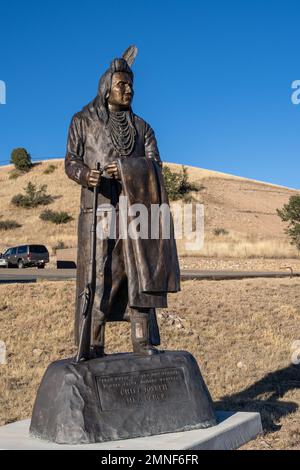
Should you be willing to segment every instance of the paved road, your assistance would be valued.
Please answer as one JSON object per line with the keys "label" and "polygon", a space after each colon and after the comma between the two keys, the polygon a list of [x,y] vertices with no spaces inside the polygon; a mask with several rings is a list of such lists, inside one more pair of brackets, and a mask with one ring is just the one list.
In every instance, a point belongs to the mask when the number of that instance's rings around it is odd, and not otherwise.
{"label": "paved road", "polygon": [[[39,279],[54,280],[59,280],[76,279],[76,269],[45,269],[27,268],[25,269],[0,269],[0,283],[31,282],[35,282]],[[220,271],[198,270],[181,270],[181,280],[189,280],[193,279],[198,280],[224,280],[233,279],[256,278],[260,277],[267,278],[291,277],[290,271],[269,271],[265,272],[247,271]],[[294,272],[293,277],[300,277],[300,272]]]}
{"label": "paved road", "polygon": [[28,268],[22,269],[6,268],[2,268],[0,271],[0,283],[7,282],[36,282],[37,279],[56,280],[76,279],[76,269],[46,269]]}
{"label": "paved road", "polygon": [[296,277],[300,277],[300,272],[280,271],[265,271],[267,272],[260,271],[228,271],[194,270],[181,270],[181,280],[189,280],[193,279],[200,280],[228,280],[233,279],[256,278],[273,278]]}

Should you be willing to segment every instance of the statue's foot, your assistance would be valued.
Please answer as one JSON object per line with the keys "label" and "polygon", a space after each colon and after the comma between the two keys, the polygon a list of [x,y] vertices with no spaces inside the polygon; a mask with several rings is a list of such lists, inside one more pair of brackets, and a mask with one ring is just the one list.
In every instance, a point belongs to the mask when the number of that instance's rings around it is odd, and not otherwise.
{"label": "statue's foot", "polygon": [[106,353],[104,351],[104,347],[102,346],[92,346],[90,357],[92,359],[101,358],[106,356]]}
{"label": "statue's foot", "polygon": [[140,355],[143,356],[149,356],[157,354],[161,353],[160,352],[160,351],[151,345],[140,346],[140,345],[138,346],[134,346],[133,349],[134,354]]}

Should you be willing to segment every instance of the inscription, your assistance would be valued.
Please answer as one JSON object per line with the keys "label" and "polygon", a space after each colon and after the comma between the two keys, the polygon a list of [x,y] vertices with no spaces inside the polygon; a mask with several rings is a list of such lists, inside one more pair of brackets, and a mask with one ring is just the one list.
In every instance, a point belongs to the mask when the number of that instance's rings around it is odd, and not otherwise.
{"label": "inscription", "polygon": [[182,402],[188,400],[188,392],[185,380],[183,368],[171,368],[156,370],[142,371],[125,374],[117,374],[106,376],[96,377],[96,382],[102,410],[107,411],[117,410],[126,407],[136,407],[145,405],[151,402],[162,403],[166,401],[170,403]]}

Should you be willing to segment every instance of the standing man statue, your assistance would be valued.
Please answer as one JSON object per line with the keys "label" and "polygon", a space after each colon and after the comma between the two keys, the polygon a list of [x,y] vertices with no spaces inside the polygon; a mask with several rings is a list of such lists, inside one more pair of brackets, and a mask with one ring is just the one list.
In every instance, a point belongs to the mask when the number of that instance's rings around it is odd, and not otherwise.
{"label": "standing man statue", "polygon": [[[109,68],[100,79],[97,97],[74,116],[70,125],[65,166],[65,170],[69,178],[81,185],[81,199],[78,226],[77,280],[76,297],[75,332],[77,345],[79,340],[82,311],[83,293],[87,280],[90,249],[90,230],[92,218],[93,192],[98,184],[99,191],[97,215],[107,217],[112,206],[118,214],[120,196],[127,195],[130,203],[140,202],[149,208],[152,203],[168,203],[161,169],[162,165],[153,130],[145,121],[133,113],[131,106],[134,93],[133,88],[133,74],[131,67],[137,53],[136,46],[130,46],[121,57],[114,59]],[[118,222],[115,239],[97,239],[96,252],[96,285],[91,324],[91,357],[100,357],[104,355],[104,329],[106,321],[130,320],[133,348],[133,352],[142,355],[151,355],[158,352],[154,346],[160,344],[155,308],[167,308],[167,293],[180,291],[180,273],[171,217],[171,227],[169,240],[159,235],[158,239],[125,240],[120,237]],[[100,163],[100,170],[96,170],[97,163]]]}
{"label": "standing man statue", "polygon": [[[211,398],[194,357],[188,351],[166,350],[159,352],[154,346],[160,343],[155,308],[167,307],[167,293],[180,290],[180,274],[174,233],[155,136],[150,126],[132,112],[133,84],[132,63],[137,51],[132,45],[121,58],[113,60],[109,68],[101,78],[97,97],[73,117],[70,127],[65,167],[68,176],[82,186],[78,233],[77,288],[75,329],[78,348],[76,357],[55,361],[48,366],[37,393],[30,426],[30,436],[61,444],[86,444],[206,428],[216,424]],[[131,321],[133,353],[104,355],[104,328],[106,321]],[[115,223],[110,224],[111,214],[116,214]],[[128,208],[124,211],[124,199]]]}

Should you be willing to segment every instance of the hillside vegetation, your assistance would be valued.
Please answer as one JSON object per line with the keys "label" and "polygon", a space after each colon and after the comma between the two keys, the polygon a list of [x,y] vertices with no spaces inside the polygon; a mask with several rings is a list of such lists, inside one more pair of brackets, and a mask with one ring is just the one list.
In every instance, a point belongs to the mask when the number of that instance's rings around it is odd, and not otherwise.
{"label": "hillside vegetation", "polygon": [[[205,216],[205,241],[203,249],[196,253],[186,252],[184,242],[178,241],[180,255],[197,255],[207,257],[219,257],[250,258],[256,257],[279,258],[298,258],[298,250],[290,245],[284,231],[284,226],[275,210],[288,202],[290,195],[297,194],[295,190],[216,172],[193,167],[187,167],[190,181],[200,186],[201,190],[192,193],[193,200],[204,204]],[[14,220],[22,226],[16,229],[1,231],[0,244],[0,251],[15,244],[28,243],[45,243],[51,251],[61,242],[67,247],[77,247],[77,219],[79,208],[80,187],[65,175],[63,158],[35,164],[32,170],[15,179],[9,178],[13,169],[12,165],[0,167],[0,220]],[[13,206],[10,201],[14,195],[22,192],[29,182],[38,185],[47,185],[47,192],[54,197],[54,202],[48,207],[55,211],[66,211],[74,219],[63,225],[56,225],[42,221],[39,217],[44,208],[25,209]],[[180,171],[181,165],[166,163],[174,171]]]}

